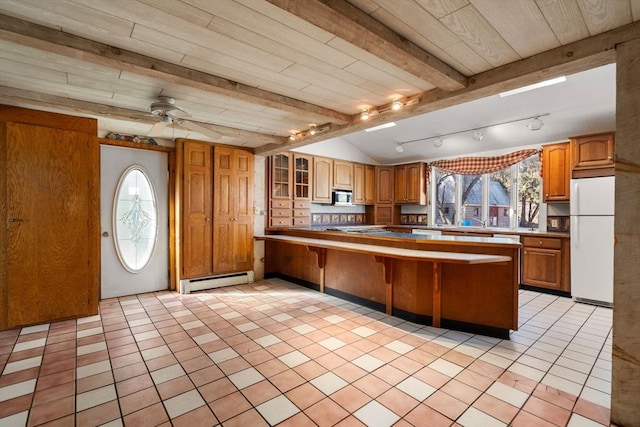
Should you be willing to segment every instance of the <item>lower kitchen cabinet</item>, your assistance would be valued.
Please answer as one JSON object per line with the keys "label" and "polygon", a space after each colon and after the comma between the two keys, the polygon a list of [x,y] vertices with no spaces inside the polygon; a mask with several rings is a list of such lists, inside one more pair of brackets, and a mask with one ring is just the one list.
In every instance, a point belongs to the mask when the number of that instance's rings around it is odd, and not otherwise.
{"label": "lower kitchen cabinet", "polygon": [[522,251],[521,282],[524,285],[547,289],[568,294],[570,293],[570,282],[569,275],[570,271],[569,260],[569,238],[533,237],[522,236],[522,242],[523,246]]}

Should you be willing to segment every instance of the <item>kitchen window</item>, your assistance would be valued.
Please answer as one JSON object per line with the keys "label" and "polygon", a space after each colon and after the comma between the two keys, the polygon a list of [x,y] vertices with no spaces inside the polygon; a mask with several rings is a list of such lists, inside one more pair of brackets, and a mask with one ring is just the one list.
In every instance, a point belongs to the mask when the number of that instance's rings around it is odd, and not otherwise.
{"label": "kitchen window", "polygon": [[457,225],[511,229],[520,228],[537,228],[540,203],[541,182],[539,172],[539,157],[534,155],[514,165],[492,173],[473,175],[454,174],[433,167],[430,192],[436,196],[431,205],[431,224],[436,225]]}

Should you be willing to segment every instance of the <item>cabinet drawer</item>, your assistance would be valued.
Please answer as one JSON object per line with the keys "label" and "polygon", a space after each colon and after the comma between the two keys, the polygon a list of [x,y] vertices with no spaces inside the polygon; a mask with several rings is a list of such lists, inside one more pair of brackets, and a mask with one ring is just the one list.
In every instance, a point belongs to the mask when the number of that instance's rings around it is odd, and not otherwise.
{"label": "cabinet drawer", "polygon": [[293,224],[296,226],[302,226],[302,225],[306,226],[310,225],[310,219],[307,215],[307,217],[297,217],[293,219]]}
{"label": "cabinet drawer", "polygon": [[287,200],[281,200],[273,199],[271,202],[271,208],[274,209],[291,209],[291,201]]}
{"label": "cabinet drawer", "polygon": [[291,217],[291,210],[289,209],[272,209],[270,213],[270,217]]}
{"label": "cabinet drawer", "polygon": [[294,214],[292,215],[296,218],[303,217],[310,217],[310,210],[308,209],[294,209]]}
{"label": "cabinet drawer", "polygon": [[533,247],[551,249],[561,249],[562,243],[561,239],[553,238],[523,237],[523,245],[526,247]]}
{"label": "cabinet drawer", "polygon": [[292,218],[290,217],[285,218],[283,217],[279,218],[275,218],[271,217],[269,222],[271,227],[275,227],[290,226],[292,225]]}
{"label": "cabinet drawer", "polygon": [[296,209],[310,209],[310,202],[306,201],[294,201],[293,208]]}

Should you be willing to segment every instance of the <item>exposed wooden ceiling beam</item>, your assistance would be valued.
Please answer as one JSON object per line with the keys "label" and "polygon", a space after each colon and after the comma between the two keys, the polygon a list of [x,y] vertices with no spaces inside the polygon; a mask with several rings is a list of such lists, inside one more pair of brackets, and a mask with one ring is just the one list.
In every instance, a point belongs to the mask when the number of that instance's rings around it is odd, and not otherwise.
{"label": "exposed wooden ceiling beam", "polygon": [[[4,86],[0,86],[0,101],[15,103],[25,103],[34,106],[76,113],[85,116],[95,116],[153,124],[159,120],[149,113],[101,104],[72,99]],[[261,144],[270,144],[281,145],[287,141],[286,137],[271,135],[250,131],[205,123],[195,122],[200,125],[219,133],[226,137],[233,138],[240,141]],[[187,127],[175,122],[174,127],[184,130],[191,130]]]}
{"label": "exposed wooden ceiling beam", "polygon": [[5,15],[0,15],[0,38],[23,45],[117,69],[125,70],[164,81],[195,88],[208,92],[226,96],[311,118],[320,122],[349,123],[350,115],[254,87],[188,68],[66,33]]}
{"label": "exposed wooden ceiling beam", "polygon": [[255,149],[256,154],[267,155],[359,131],[386,122],[403,119],[467,102],[563,75],[573,74],[593,68],[615,62],[615,45],[630,40],[640,38],[640,21],[638,21],[549,51],[478,74],[469,78],[469,86],[458,91],[445,91],[441,89],[435,89],[421,94],[419,102],[394,113],[375,116],[365,122],[359,122],[354,119],[353,123],[341,126],[335,126],[320,135],[295,141],[288,141],[283,145],[268,145]]}
{"label": "exposed wooden ceiling beam", "polygon": [[467,78],[462,74],[359,9],[343,0],[266,0],[292,14],[386,61],[444,90],[458,90],[467,86]]}

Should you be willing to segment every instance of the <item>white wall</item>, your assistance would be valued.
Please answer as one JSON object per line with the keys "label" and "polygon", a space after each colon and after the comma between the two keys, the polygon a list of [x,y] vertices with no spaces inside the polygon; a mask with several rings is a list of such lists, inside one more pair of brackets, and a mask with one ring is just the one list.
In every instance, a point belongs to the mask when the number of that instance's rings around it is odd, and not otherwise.
{"label": "white wall", "polygon": [[[266,215],[265,217],[266,205],[265,207],[266,199],[265,191],[266,183],[266,158],[263,156],[255,156],[254,161],[254,236],[264,235]],[[264,241],[257,239],[254,243],[254,270],[255,280],[262,280],[264,277]]]}

